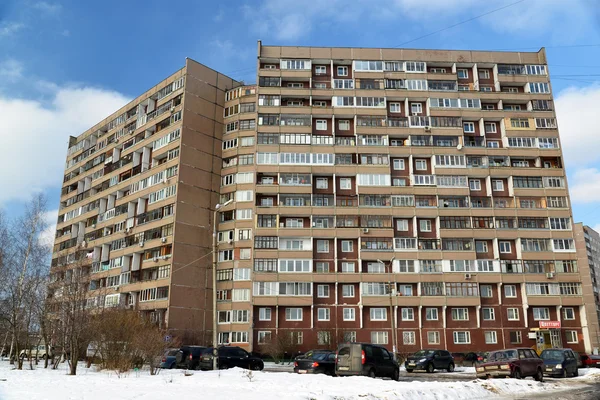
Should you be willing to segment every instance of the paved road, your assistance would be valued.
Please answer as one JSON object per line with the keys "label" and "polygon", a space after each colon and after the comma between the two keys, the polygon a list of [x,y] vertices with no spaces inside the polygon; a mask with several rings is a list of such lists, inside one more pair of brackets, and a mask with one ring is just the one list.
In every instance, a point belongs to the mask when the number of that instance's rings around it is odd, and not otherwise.
{"label": "paved road", "polygon": [[600,382],[581,382],[584,386],[580,388],[569,388],[567,387],[563,390],[552,392],[551,396],[547,393],[542,393],[526,396],[520,396],[504,397],[503,399],[519,400],[532,399],[542,399],[563,400],[596,400],[600,399]]}

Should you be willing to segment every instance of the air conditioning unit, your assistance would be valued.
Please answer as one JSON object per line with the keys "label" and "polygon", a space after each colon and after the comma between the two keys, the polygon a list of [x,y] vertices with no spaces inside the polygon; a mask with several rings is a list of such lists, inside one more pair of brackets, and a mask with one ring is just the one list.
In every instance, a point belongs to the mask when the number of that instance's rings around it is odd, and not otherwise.
{"label": "air conditioning unit", "polygon": [[429,126],[425,126],[424,129],[426,132],[431,132],[431,127]]}
{"label": "air conditioning unit", "polygon": [[546,273],[546,277],[549,279],[551,279],[555,277],[555,274],[552,272],[548,272],[550,273]]}
{"label": "air conditioning unit", "polygon": [[364,228],[363,227],[362,232],[366,234],[367,233],[369,233],[369,229],[368,228]]}
{"label": "air conditioning unit", "polygon": [[470,280],[472,278],[472,274],[468,273],[465,273],[464,277],[466,280]]}
{"label": "air conditioning unit", "polygon": [[162,243],[164,243],[168,240],[167,239],[166,237],[162,237],[161,240]]}

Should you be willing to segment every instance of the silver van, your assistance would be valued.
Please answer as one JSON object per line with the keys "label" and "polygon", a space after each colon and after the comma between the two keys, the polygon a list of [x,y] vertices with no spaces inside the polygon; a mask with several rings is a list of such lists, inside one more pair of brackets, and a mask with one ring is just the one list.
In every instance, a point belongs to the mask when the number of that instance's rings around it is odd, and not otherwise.
{"label": "silver van", "polygon": [[371,344],[353,343],[349,343],[340,345],[337,350],[335,372],[339,376],[351,376],[353,375],[374,377],[389,377],[395,380],[399,380],[399,365],[391,353],[383,346]]}

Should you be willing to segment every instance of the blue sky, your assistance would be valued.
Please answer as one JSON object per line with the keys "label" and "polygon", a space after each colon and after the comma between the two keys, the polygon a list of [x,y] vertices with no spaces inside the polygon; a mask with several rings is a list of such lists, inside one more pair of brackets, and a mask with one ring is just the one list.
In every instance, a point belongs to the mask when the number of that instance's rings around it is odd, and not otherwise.
{"label": "blue sky", "polygon": [[600,8],[597,0],[359,0],[299,1],[295,0],[203,1],[184,0],[175,2],[106,0],[94,2],[77,0],[0,0],[0,113],[3,163],[0,172],[0,205],[12,215],[20,213],[19,203],[33,192],[44,191],[49,198],[48,222],[55,222],[61,181],[69,135],[77,135],[185,64],[185,57],[189,57],[240,80],[254,82],[257,39],[265,44],[366,47],[399,47],[446,49],[535,50],[546,46],[570,185],[575,219],[600,228],[600,82]]}

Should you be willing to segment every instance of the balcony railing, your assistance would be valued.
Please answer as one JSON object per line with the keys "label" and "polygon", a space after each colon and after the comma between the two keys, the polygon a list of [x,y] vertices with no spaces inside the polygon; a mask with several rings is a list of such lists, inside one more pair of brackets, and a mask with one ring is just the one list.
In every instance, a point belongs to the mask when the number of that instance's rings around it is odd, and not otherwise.
{"label": "balcony railing", "polygon": [[435,181],[435,175],[413,175],[413,185],[418,186],[433,186],[436,184]]}
{"label": "balcony railing", "polygon": [[408,118],[404,117],[397,117],[395,118],[388,118],[387,121],[387,126],[390,127],[396,127],[407,128],[409,127],[409,123]]}
{"label": "balcony railing", "polygon": [[438,239],[418,239],[418,249],[421,250],[441,250],[441,241]]}
{"label": "balcony railing", "polygon": [[431,126],[430,119],[428,116],[411,116],[410,115],[409,120],[410,127],[422,127]]}
{"label": "balcony railing", "polygon": [[394,238],[394,249],[400,251],[407,251],[416,250],[417,248],[417,239],[415,238]]}
{"label": "balcony railing", "polygon": [[357,207],[358,205],[358,197],[346,196],[336,196],[336,206],[339,207]]}

